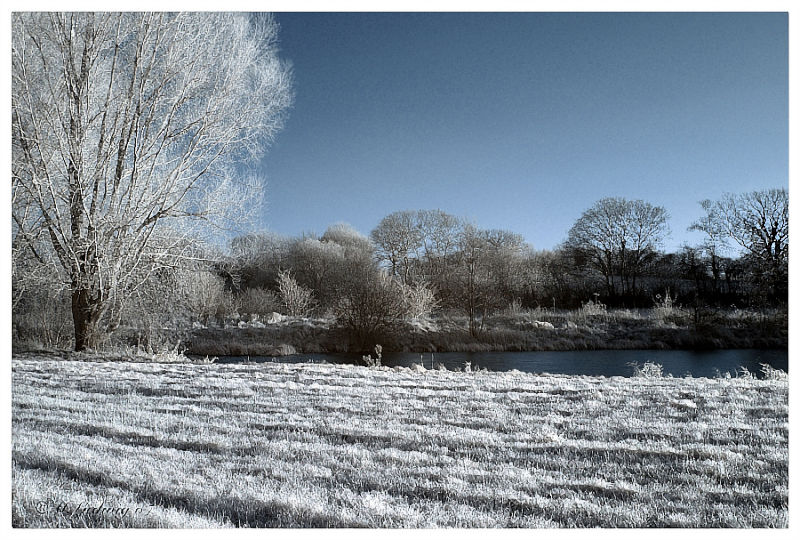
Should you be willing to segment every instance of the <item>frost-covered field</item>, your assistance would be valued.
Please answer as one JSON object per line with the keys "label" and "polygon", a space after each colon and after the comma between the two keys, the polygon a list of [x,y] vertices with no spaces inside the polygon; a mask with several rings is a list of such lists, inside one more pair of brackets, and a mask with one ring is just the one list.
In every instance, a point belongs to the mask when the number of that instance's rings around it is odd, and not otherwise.
{"label": "frost-covered field", "polygon": [[13,522],[15,526],[128,526],[203,527],[233,526],[370,527],[665,527],[784,527],[788,525],[788,385],[786,380],[633,378],[538,376],[519,373],[462,373],[304,364],[220,365],[105,363],[50,360],[24,355],[13,360]]}

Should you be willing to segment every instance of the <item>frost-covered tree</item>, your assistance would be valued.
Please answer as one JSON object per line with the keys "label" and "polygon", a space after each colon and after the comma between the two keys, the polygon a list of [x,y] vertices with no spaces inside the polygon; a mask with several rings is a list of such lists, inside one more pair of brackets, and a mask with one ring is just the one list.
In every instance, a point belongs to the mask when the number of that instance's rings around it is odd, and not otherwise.
{"label": "frost-covered tree", "polygon": [[[713,293],[718,294],[721,280],[721,255],[727,247],[727,236],[719,206],[707,198],[699,203],[706,213],[703,217],[692,223],[688,230],[702,232],[705,237],[699,248],[707,255],[713,281]],[[692,252],[684,250],[687,255]]]}
{"label": "frost-covered tree", "polygon": [[347,257],[368,260],[372,260],[374,249],[371,240],[363,235],[349,224],[339,222],[328,227],[320,239],[323,242],[333,242],[345,248]]}
{"label": "frost-covered tree", "polygon": [[319,306],[322,311],[333,307],[351,279],[349,275],[354,267],[371,268],[374,264],[374,253],[371,242],[348,224],[334,224],[319,238],[309,237],[296,240],[290,247],[288,257],[288,265],[298,283],[313,290]]}
{"label": "frost-covered tree", "polygon": [[424,210],[417,212],[417,226],[421,234],[421,255],[417,261],[416,277],[421,277],[429,281],[438,291],[446,294],[449,286],[449,276],[459,245],[459,241],[465,225],[464,220],[440,210]]}
{"label": "frost-covered tree", "polygon": [[277,26],[269,16],[223,13],[17,13],[12,16],[12,220],[14,246],[57,270],[64,287],[70,291],[76,350],[92,346],[98,335],[114,326],[108,316],[156,272],[195,255],[192,247],[198,222],[230,225],[250,195],[258,191],[259,181],[244,181],[232,164],[257,157],[280,128],[291,99],[290,68],[277,57]]}
{"label": "frost-covered tree", "polygon": [[738,194],[726,194],[714,207],[716,213],[719,217],[718,222],[725,233],[745,250],[746,257],[752,261],[758,282],[767,287],[769,294],[775,298],[784,300],[788,290],[789,213],[788,192],[785,188]]}
{"label": "frost-covered tree", "polygon": [[509,269],[517,266],[524,251],[527,247],[521,235],[503,230],[490,230],[480,229],[470,224],[465,224],[459,238],[459,249],[451,277],[452,281],[456,284],[454,301],[464,311],[468,318],[470,334],[476,335],[478,331],[478,320],[509,303],[505,288],[509,285]]}
{"label": "frost-covered tree", "polygon": [[623,295],[636,293],[637,281],[647,264],[655,258],[656,252],[668,232],[667,223],[668,215],[665,209],[640,200],[629,200],[622,198],[603,198],[583,213],[570,230],[566,246],[579,264],[588,266],[600,272],[604,278],[608,294],[613,298],[619,291]]}
{"label": "frost-covered tree", "polygon": [[418,213],[413,211],[399,211],[388,215],[382,219],[370,235],[375,244],[379,260],[388,263],[391,275],[401,277],[404,283],[408,282],[411,270],[411,260],[416,257],[416,252],[422,245],[422,233],[419,228],[417,219]]}

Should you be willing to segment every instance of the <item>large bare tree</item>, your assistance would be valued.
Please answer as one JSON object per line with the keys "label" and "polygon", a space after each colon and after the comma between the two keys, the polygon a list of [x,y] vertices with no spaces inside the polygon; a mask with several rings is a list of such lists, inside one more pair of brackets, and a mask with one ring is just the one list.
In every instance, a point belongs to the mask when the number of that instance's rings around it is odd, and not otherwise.
{"label": "large bare tree", "polygon": [[745,254],[754,262],[758,280],[768,288],[768,293],[775,298],[785,301],[788,290],[789,215],[788,189],[778,188],[739,194],[727,194],[713,206],[719,228],[745,250]]}
{"label": "large bare tree", "polygon": [[418,212],[412,211],[397,211],[383,218],[370,235],[376,247],[379,260],[388,262],[392,276],[400,276],[405,284],[409,281],[411,270],[411,261],[417,256],[417,251],[422,245],[422,234],[418,226]]}
{"label": "large bare tree", "polygon": [[244,180],[234,164],[257,157],[280,128],[291,99],[291,69],[277,57],[277,26],[269,16],[223,13],[14,13],[12,22],[12,212],[15,255],[24,253],[55,269],[71,295],[76,350],[92,346],[97,335],[112,325],[108,317],[138,286],[160,270],[191,254],[194,224],[201,222],[225,226],[259,182]]}
{"label": "large bare tree", "polygon": [[[713,281],[713,294],[717,295],[720,286],[722,269],[721,262],[721,253],[728,248],[726,228],[723,222],[723,218],[718,205],[709,199],[705,199],[699,203],[706,213],[703,217],[691,224],[688,230],[701,232],[706,236],[698,248],[707,255]],[[685,255],[691,255],[691,251],[685,250]]]}
{"label": "large bare tree", "polygon": [[[619,290],[623,295],[635,293],[637,280],[648,261],[652,259],[668,231],[667,224],[668,215],[665,209],[640,200],[629,200],[622,198],[605,198],[600,200],[582,214],[570,230],[566,246],[578,260],[599,271],[605,279],[608,295],[614,297]],[[616,288],[619,281],[620,289]]]}

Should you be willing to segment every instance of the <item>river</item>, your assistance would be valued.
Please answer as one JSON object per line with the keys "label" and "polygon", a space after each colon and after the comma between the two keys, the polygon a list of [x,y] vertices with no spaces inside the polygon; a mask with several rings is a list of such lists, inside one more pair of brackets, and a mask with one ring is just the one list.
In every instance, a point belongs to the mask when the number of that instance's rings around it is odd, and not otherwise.
{"label": "river", "polygon": [[[382,360],[383,365],[409,367],[415,363],[430,369],[441,364],[451,370],[464,367],[468,361],[472,369],[486,368],[492,371],[507,371],[515,369],[523,372],[580,375],[611,376],[631,376],[633,372],[632,364],[654,363],[662,365],[663,373],[675,376],[714,377],[727,372],[733,375],[743,367],[760,377],[762,363],[788,372],[788,350],[734,349],[706,351],[662,350],[614,350],[568,351],[440,353],[384,353]],[[268,362],[361,363],[361,356],[352,354],[313,354],[309,353],[278,357],[258,357],[226,356],[218,358],[217,363]]]}

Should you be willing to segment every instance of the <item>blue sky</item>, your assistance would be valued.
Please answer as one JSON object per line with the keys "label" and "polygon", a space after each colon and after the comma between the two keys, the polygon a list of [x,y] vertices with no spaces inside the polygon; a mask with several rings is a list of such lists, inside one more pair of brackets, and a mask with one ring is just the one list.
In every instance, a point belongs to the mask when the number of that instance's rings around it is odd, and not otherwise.
{"label": "blue sky", "polygon": [[788,186],[788,18],[786,14],[663,13],[641,14],[521,13],[493,14],[427,13],[279,13],[281,56],[294,64],[296,101],[285,126],[259,166],[269,185],[258,226],[288,235],[323,231],[330,224],[344,220],[367,235],[384,216],[396,210],[437,208],[473,220],[479,227],[508,229],[522,234],[535,249],[551,249],[562,241],[575,220],[598,199],[610,196],[642,199],[668,209],[672,234],[665,247],[668,251],[700,239],[685,229],[701,214],[699,199],[720,197],[724,193]]}

